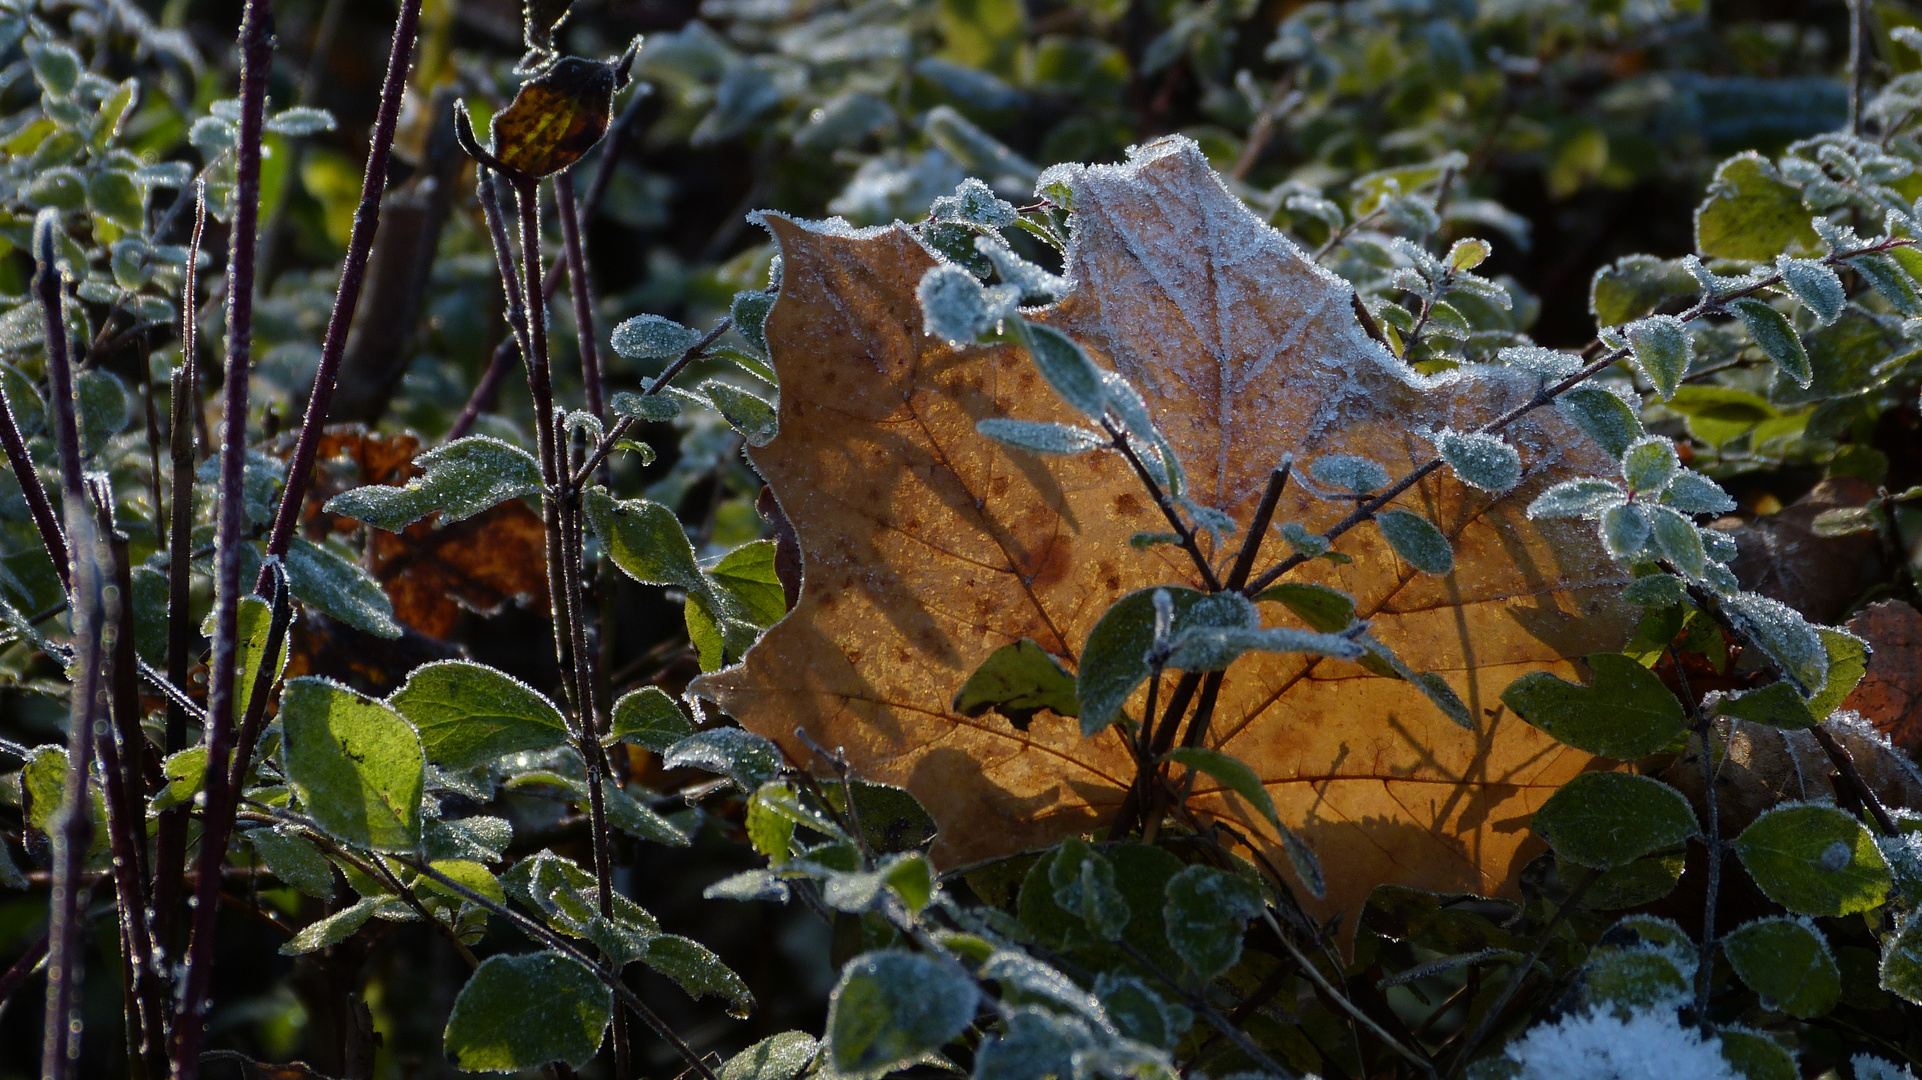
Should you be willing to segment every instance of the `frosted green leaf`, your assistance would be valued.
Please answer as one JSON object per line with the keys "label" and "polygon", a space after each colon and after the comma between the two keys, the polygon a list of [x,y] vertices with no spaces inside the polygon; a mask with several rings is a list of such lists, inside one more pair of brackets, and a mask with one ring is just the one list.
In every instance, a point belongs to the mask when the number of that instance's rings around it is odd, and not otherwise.
{"label": "frosted green leaf", "polygon": [[1820,688],[1826,680],[1828,672],[1828,651],[1820,635],[1799,612],[1777,601],[1753,593],[1743,592],[1723,599],[1726,611],[1739,630],[1781,668],[1784,674],[1807,692]]}
{"label": "frosted green leaf", "polygon": [[1445,430],[1436,435],[1436,444],[1443,459],[1463,482],[1482,490],[1498,494],[1508,492],[1520,481],[1521,463],[1518,452],[1497,436],[1478,432],[1460,432]]}
{"label": "frosted green leaf", "polygon": [[[690,838],[686,832],[655,810],[640,801],[616,784],[610,783],[603,786],[603,799],[608,822],[623,832],[641,839],[674,847],[689,846]],[[577,807],[585,813],[590,811],[590,798],[584,794],[577,801]]]}
{"label": "frosted green leaf", "polygon": [[[500,904],[506,904],[504,889],[495,875],[479,862],[465,859],[442,859],[431,862],[430,868],[468,891]],[[456,903],[470,902],[465,894],[423,873],[414,881],[414,887],[421,893],[445,898]]]}
{"label": "frosted green leaf", "polygon": [[1041,1000],[1051,1005],[1062,1007],[1092,1018],[1101,1015],[1098,1000],[1059,971],[1018,951],[1003,949],[995,952],[983,963],[978,973],[981,978],[1001,983],[1005,998],[1027,1001]]}
{"label": "frosted green leaf", "polygon": [[292,137],[303,137],[334,130],[337,124],[332,114],[324,109],[303,106],[281,110],[265,120],[266,130],[275,134]]}
{"label": "frosted green leaf", "polygon": [[1094,990],[1109,1018],[1125,1036],[1150,1045],[1169,1048],[1192,1026],[1193,1014],[1186,1006],[1166,1000],[1138,976],[1102,971],[1096,978]]}
{"label": "frosted green leaf", "polygon": [[951,707],[964,716],[979,717],[991,709],[1007,718],[1017,730],[1026,731],[1035,713],[1046,710],[1064,717],[1078,717],[1080,708],[1073,676],[1031,639],[1024,638],[994,651],[957,691]]}
{"label": "frosted green leaf", "polygon": [[598,1051],[612,1015],[612,994],[596,975],[581,962],[553,951],[528,954],[490,956],[477,968],[456,999],[444,1034],[445,1053],[458,1068],[471,1072],[513,1072],[534,1069],[558,1060],[576,1069],[586,1064]]}
{"label": "frosted green leaf", "polygon": [[378,637],[391,639],[401,637],[402,629],[393,619],[391,602],[378,581],[362,566],[346,558],[327,545],[296,536],[291,541],[285,562],[289,587],[296,598],[335,619]]}
{"label": "frosted green leaf", "polygon": [[1658,493],[1664,490],[1680,469],[1679,457],[1672,441],[1664,436],[1647,436],[1633,442],[1622,454],[1622,474],[1632,491],[1639,493]]}
{"label": "frosted green leaf", "polygon": [[1813,377],[1809,356],[1788,317],[1767,302],[1754,297],[1745,297],[1731,301],[1729,306],[1733,308],[1756,343],[1784,375],[1801,387],[1808,387]]}
{"label": "frosted green leaf", "polygon": [[892,949],[863,954],[846,965],[831,997],[825,1039],[833,1068],[851,1080],[878,1077],[913,1062],[959,1036],[973,1020],[979,994],[974,982],[956,965],[911,952]]}
{"label": "frosted green leaf", "polygon": [[1640,506],[1632,504],[1620,504],[1605,510],[1600,518],[1600,532],[1605,549],[1617,560],[1634,561],[1644,552],[1652,536],[1652,528],[1647,514]]}
{"label": "frosted green leaf", "polygon": [[1595,755],[1628,760],[1659,752],[1684,732],[1687,723],[1681,704],[1656,675],[1630,657],[1619,653],[1600,653],[1585,658],[1591,677],[1586,686],[1566,681],[1548,672],[1530,672],[1513,681],[1500,696],[1504,705],[1560,742]]}
{"label": "frosted green leaf", "polygon": [[1357,493],[1373,492],[1388,485],[1390,478],[1385,468],[1371,459],[1352,455],[1325,455],[1311,462],[1308,470],[1315,480],[1323,484]]}
{"label": "frosted green leaf", "polygon": [[1623,330],[1631,351],[1631,358],[1663,399],[1672,397],[1692,361],[1692,345],[1684,324],[1672,315],[1653,315],[1630,324]]}
{"label": "frosted green leaf", "polygon": [[150,809],[160,811],[187,804],[204,788],[208,750],[203,744],[187,748],[167,756],[162,762],[163,785],[151,798]]}
{"label": "frosted green leaf", "polygon": [[[1922,1004],[1922,920],[1911,916],[1898,933],[1885,944],[1879,967],[1879,986],[1912,1003]],[[1906,1069],[1900,1074],[1891,1067],[1885,1075],[1891,1080],[1914,1080]],[[1864,1073],[1858,1057],[1856,1067],[1858,1077]]]}
{"label": "frosted green leaf", "polygon": [[283,732],[283,757],[287,778],[309,815],[332,836],[364,849],[412,851],[419,841],[419,813],[425,765],[419,736],[403,717],[384,704],[325,678],[303,677],[286,682],[279,714]]}
{"label": "frosted green leaf", "polygon": [[1832,917],[1870,910],[1883,904],[1892,886],[1891,875],[1871,833],[1855,818],[1830,805],[1794,804],[1769,809],[1748,826],[1732,844],[1736,854],[1764,894],[1790,911],[1811,916]]}
{"label": "frosted green leaf", "polygon": [[424,453],[414,461],[425,473],[408,481],[405,487],[370,485],[351,489],[330,499],[325,508],[330,512],[352,517],[384,530],[396,532],[438,510],[441,526],[467,519],[510,499],[541,491],[540,465],[528,452],[487,435],[467,436]]}
{"label": "frosted green leaf", "polygon": [[1051,422],[1037,422],[998,417],[990,417],[977,422],[976,428],[981,434],[1010,447],[1034,453],[1057,455],[1069,455],[1083,453],[1106,445],[1109,439],[1103,433],[1073,425]]}
{"label": "frosted green leaf", "polygon": [[304,928],[279,948],[279,953],[284,956],[300,956],[336,945],[352,936],[383,907],[394,902],[390,897],[378,895],[363,897],[351,905]]}
{"label": "frosted green leaf", "polygon": [[939,220],[957,220],[994,228],[1002,228],[1015,224],[1019,219],[1015,207],[995,194],[991,188],[980,179],[969,177],[957,186],[953,194],[935,199],[930,207],[930,217]]}
{"label": "frosted green leaf", "polygon": [[61,166],[39,172],[27,185],[23,194],[27,205],[38,208],[53,208],[65,211],[78,211],[86,208],[87,184],[83,175],[71,167]]}
{"label": "frosted green leaf", "polygon": [[670,421],[680,414],[681,404],[678,398],[667,394],[642,395],[628,392],[614,394],[610,402],[610,407],[615,414],[651,421]]}
{"label": "frosted green leaf", "polygon": [[1591,280],[1589,306],[1599,327],[1618,326],[1649,314],[1666,302],[1695,295],[1699,286],[1678,260],[1665,260],[1646,255],[1629,255],[1597,270]]}
{"label": "frosted green leaf", "polygon": [[324,900],[334,895],[334,867],[313,843],[285,826],[249,830],[245,835],[251,846],[270,872],[283,883],[308,896]]}
{"label": "frosted green leaf", "polygon": [[944,264],[927,271],[917,287],[916,295],[923,314],[925,332],[955,345],[970,344],[995,327],[1014,310],[1019,298],[1019,291],[1010,286],[983,287],[975,277],[960,266]]}
{"label": "frosted green leaf", "polygon": [[716,380],[708,380],[700,388],[730,425],[740,432],[748,445],[756,447],[764,446],[776,436],[778,429],[778,419],[774,405],[763,398],[730,384]]}
{"label": "frosted green leaf", "polygon": [[[237,648],[235,684],[235,708],[237,716],[244,715],[248,707],[256,678],[271,630],[271,607],[257,596],[244,596],[239,603],[237,613]],[[275,681],[286,666],[291,645],[291,635],[284,634],[275,674]],[[209,638],[213,636],[213,614],[210,610],[201,628],[202,636]]]}
{"label": "frosted green leaf", "polygon": [[739,728],[725,727],[698,732],[674,744],[663,756],[663,767],[668,768],[694,767],[732,778],[743,790],[752,791],[782,770],[784,760],[778,747],[770,741]]}
{"label": "frosted green leaf", "polygon": [[[1081,704],[1081,725],[1084,736],[1094,736],[1115,721],[1128,698],[1153,670],[1145,656],[1155,642],[1154,589],[1143,589],[1117,600],[1100,618],[1086,639],[1076,677],[1076,691]],[[1204,595],[1194,590],[1170,586],[1166,591],[1179,614],[1194,605]]]}
{"label": "frosted green leaf", "polygon": [[454,660],[429,663],[413,669],[404,684],[387,702],[417,728],[427,760],[454,769],[467,769],[517,751],[542,749],[565,744],[570,736],[565,718],[551,701],[514,677],[490,667],[469,661]]}
{"label": "frosted green leaf", "polygon": [[1790,682],[1779,681],[1757,689],[1730,693],[1720,699],[1715,708],[1715,714],[1786,730],[1800,730],[1812,727],[1818,722],[1808,703]]}
{"label": "frosted green leaf", "polygon": [[1017,255],[1005,242],[995,237],[977,236],[974,240],[974,247],[993,266],[1001,281],[1020,290],[1024,303],[1045,303],[1053,300],[1068,290],[1066,280]]}
{"label": "frosted green leaf", "polygon": [[129,172],[115,169],[103,169],[92,176],[87,185],[87,206],[93,213],[126,231],[138,233],[145,223],[145,198],[141,188]]}
{"label": "frosted green leaf", "polygon": [[1766,1007],[1806,1020],[1822,1015],[1839,1003],[1842,976],[1824,935],[1806,918],[1771,916],[1751,921],[1728,932],[1720,944],[1741,980],[1761,996]]}
{"label": "frosted green leaf", "polygon": [[1076,1063],[1078,1056],[1091,1052],[1094,1042],[1093,1033],[1085,1022],[1077,1018],[1060,1015],[1035,1006],[1023,1006],[1004,1019],[1004,1031],[984,1039],[975,1056],[973,1080],[1047,1080],[1077,1075]]}
{"label": "frosted green leaf", "polygon": [[1081,919],[1099,940],[1109,941],[1119,940],[1132,918],[1132,909],[1118,886],[1113,862],[1078,838],[1072,838],[1059,845],[1051,858],[1044,856],[1049,884],[1053,887],[1052,899],[1058,908]]}
{"label": "frosted green leaf", "polygon": [[78,53],[65,43],[34,38],[26,44],[25,49],[36,81],[43,90],[57,97],[66,97],[74,91],[84,65]]}
{"label": "frosted green leaf", "polygon": [[1723,514],[1734,510],[1738,504],[1713,480],[1693,471],[1684,470],[1677,473],[1662,494],[1662,503],[1683,514]]}
{"label": "frosted green leaf", "polygon": [[1814,249],[1817,243],[1799,188],[1783,180],[1774,167],[1760,155],[1750,150],[1721,163],[1695,218],[1696,249],[1705,257],[1750,262],[1770,262],[1786,249]]}
{"label": "frosted green leaf", "polygon": [[814,1037],[802,1031],[787,1031],[756,1042],[728,1059],[718,1071],[719,1080],[793,1080],[815,1060],[821,1046]]}
{"label": "frosted green leaf", "polygon": [[608,740],[618,742],[628,742],[659,753],[665,752],[670,746],[694,732],[693,726],[681,709],[665,691],[656,686],[647,686],[625,695],[614,704]]}
{"label": "frosted green leaf", "polygon": [[78,407],[78,425],[83,456],[91,458],[104,449],[109,439],[126,427],[130,417],[130,399],[124,384],[113,373],[97,368],[89,368],[77,373],[72,384]]}
{"label": "frosted green leaf", "polygon": [[1491,250],[1487,242],[1479,239],[1470,238],[1454,241],[1444,260],[1452,271],[1462,271],[1471,270],[1487,259]]}
{"label": "frosted green leaf", "polygon": [[1647,855],[1682,843],[1698,831],[1694,814],[1683,794],[1657,780],[1632,774],[1608,772],[1584,772],[1563,785],[1531,818],[1531,824],[1561,857],[1577,865],[1604,870],[1619,868]]}
{"label": "frosted green leaf", "polygon": [[612,348],[625,359],[640,361],[671,361],[677,359],[698,343],[702,335],[691,328],[657,315],[646,314],[624,321],[614,329],[611,340]]}
{"label": "frosted green leaf", "polygon": [[1686,993],[1690,985],[1690,972],[1685,971],[1676,951],[1643,944],[1629,947],[1604,947],[1596,950],[1581,970],[1582,994],[1587,1001],[1607,1003],[1621,1010],[1645,1010]]}
{"label": "frosted green leaf", "polygon": [[0,363],[0,389],[23,437],[30,438],[41,431],[45,423],[45,406],[33,382],[12,365]]}
{"label": "frosted green leaf", "polygon": [[1633,406],[1615,393],[1601,386],[1583,384],[1573,387],[1557,399],[1555,407],[1559,413],[1579,427],[1609,453],[1619,455],[1645,431]]}
{"label": "frosted green leaf", "polygon": [[1089,417],[1099,419],[1106,410],[1108,402],[1107,386],[1101,370],[1095,365],[1081,345],[1070,336],[1052,327],[1022,319],[1012,323],[1016,338],[1029,353],[1031,359],[1044,378],[1063,400]]}
{"label": "frosted green leaf", "polygon": [[1823,325],[1832,322],[1841,311],[1846,301],[1846,294],[1838,275],[1826,264],[1817,260],[1792,258],[1785,255],[1777,257],[1776,267],[1783,280],[1799,301],[1813,313]]}
{"label": "frosted green leaf", "polygon": [[1168,943],[1195,976],[1206,981],[1225,972],[1239,960],[1242,949],[1242,934],[1247,922],[1259,916],[1264,908],[1259,887],[1243,877],[1208,866],[1189,866],[1169,879],[1164,888],[1163,921]]}
{"label": "frosted green leaf", "polygon": [[1690,578],[1700,578],[1706,570],[1706,554],[1701,534],[1690,520],[1674,510],[1664,506],[1653,506],[1644,508],[1654,545],[1661,555]]}
{"label": "frosted green leaf", "polygon": [[733,328],[750,347],[762,354],[768,352],[764,329],[766,319],[778,297],[772,293],[764,291],[744,291],[735,294],[730,305],[730,315],[733,321]]}
{"label": "frosted green leaf", "polygon": [[644,584],[672,586],[687,590],[692,595],[711,596],[711,589],[696,560],[693,547],[677,517],[665,506],[643,500],[617,502],[599,491],[591,491],[585,497],[584,508],[591,527],[607,547],[610,559],[632,578]]}
{"label": "frosted green leaf", "polygon": [[1533,500],[1526,510],[1528,519],[1598,518],[1606,511],[1627,502],[1627,496],[1616,483],[1600,478],[1584,477],[1555,484]]}
{"label": "frosted green leaf", "polygon": [[1847,264],[1864,278],[1874,290],[1890,303],[1901,314],[1912,317],[1922,314],[1922,298],[1918,298],[1914,282],[1900,264],[1888,255],[1880,253],[1870,253],[1851,258]]}
{"label": "frosted green leaf", "polygon": [[1325,895],[1324,877],[1318,859],[1302,838],[1280,820],[1271,798],[1256,773],[1239,759],[1220,751],[1199,747],[1180,747],[1169,752],[1164,759],[1179,763],[1206,774],[1249,803],[1276,831],[1281,838],[1294,870],[1312,895],[1319,898]]}
{"label": "frosted green leaf", "polygon": [[[1715,1035],[1721,1057],[1741,1080],[1799,1080],[1801,1073],[1794,1056],[1775,1038],[1763,1032],[1739,1027],[1729,1026],[1716,1029]],[[1858,1071],[1856,1080],[1874,1080]]]}
{"label": "frosted green leaf", "polygon": [[1440,530],[1421,515],[1401,510],[1387,510],[1377,515],[1376,522],[1383,536],[1399,556],[1414,568],[1428,574],[1445,575],[1452,572],[1455,566],[1453,547]]}
{"label": "frosted green leaf", "polygon": [[729,968],[711,950],[691,939],[673,934],[662,934],[649,939],[640,962],[673,980],[691,997],[718,996],[726,1001],[728,1014],[743,1019],[754,1007],[754,999],[741,977]]}
{"label": "frosted green leaf", "polygon": [[1665,608],[1681,603],[1687,598],[1686,585],[1678,578],[1668,573],[1657,573],[1636,579],[1624,587],[1622,594],[1624,600],[1645,608]]}

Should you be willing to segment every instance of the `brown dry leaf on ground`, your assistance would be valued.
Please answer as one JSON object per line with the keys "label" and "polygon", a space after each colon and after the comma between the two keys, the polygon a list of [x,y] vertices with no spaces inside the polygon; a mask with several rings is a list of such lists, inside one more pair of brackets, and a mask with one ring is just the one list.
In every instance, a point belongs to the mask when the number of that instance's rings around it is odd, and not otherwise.
{"label": "brown dry leaf on ground", "polygon": [[[397,534],[370,529],[368,567],[387,592],[398,623],[430,638],[446,638],[466,610],[490,615],[516,597],[543,609],[546,602],[544,530],[540,516],[516,499],[444,528],[431,517]],[[317,538],[329,529],[347,534],[362,527],[356,520],[320,509],[337,493],[362,484],[402,485],[422,472],[413,462],[421,448],[418,438],[409,433],[371,433],[356,425],[329,429],[319,445],[316,464],[321,472],[302,512],[307,535]]]}
{"label": "brown dry leaf on ground", "polygon": [[1868,641],[1872,651],[1864,678],[1841,706],[1858,712],[1911,757],[1922,749],[1922,612],[1899,600],[1873,604],[1850,620],[1847,629]]}
{"label": "brown dry leaf on ground", "polygon": [[[1177,548],[1131,549],[1129,536],[1166,527],[1123,460],[1109,452],[1050,459],[1008,451],[975,431],[981,418],[1075,421],[1015,347],[953,349],[924,333],[914,287],[936,260],[901,226],[857,233],[769,218],[784,259],[784,287],[766,330],[781,385],[779,437],[751,455],[798,531],[806,565],[801,603],[738,666],[698,680],[693,689],[806,762],[795,728],[847,753],[862,774],[910,787],[941,823],[936,859],[952,867],[1090,830],[1113,815],[1133,770],[1118,733],[1083,739],[1075,722],[1041,714],[1024,733],[993,713],[973,720],[950,711],[953,693],[994,649],[1027,636],[1072,666],[1092,625],[1113,601],[1139,588],[1196,580]],[[1544,669],[1573,674],[1568,658],[1620,647],[1629,623],[1613,599],[1620,576],[1586,526],[1528,522],[1522,510],[1545,486],[1578,475],[1614,474],[1617,464],[1551,410],[1538,410],[1508,431],[1528,470],[1520,488],[1498,499],[1436,474],[1397,501],[1437,522],[1456,544],[1458,569],[1445,579],[1420,575],[1397,559],[1371,527],[1351,531],[1336,544],[1352,565],[1313,564],[1301,578],[1348,590],[1378,635],[1416,669],[1442,673],[1479,719],[1473,733],[1450,722],[1409,683],[1370,675],[1354,664],[1289,655],[1250,655],[1228,671],[1210,740],[1262,775],[1281,813],[1318,850],[1329,884],[1318,914],[1356,908],[1374,883],[1394,882],[1448,891],[1511,892],[1531,845],[1528,815],[1590,760],[1499,709],[1498,694],[1520,673]],[[1187,140],[1161,140],[1124,165],[1075,170],[1071,295],[1039,318],[1071,332],[1136,385],[1188,466],[1193,497],[1248,521],[1270,470],[1288,454],[1366,453],[1399,474],[1433,456],[1421,428],[1471,428],[1527,398],[1537,383],[1514,372],[1482,372],[1424,381],[1365,336],[1352,312],[1352,290],[1246,211]],[[1324,530],[1347,511],[1291,487],[1276,518]],[[1194,805],[1252,824],[1205,783]],[[1286,545],[1271,536],[1263,562],[1278,560]]]}

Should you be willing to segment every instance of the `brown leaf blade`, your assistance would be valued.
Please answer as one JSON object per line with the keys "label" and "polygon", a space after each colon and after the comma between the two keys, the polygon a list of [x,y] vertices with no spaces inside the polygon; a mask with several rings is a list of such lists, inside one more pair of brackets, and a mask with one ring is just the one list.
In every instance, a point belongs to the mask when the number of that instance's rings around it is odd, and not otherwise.
{"label": "brown leaf blade", "polygon": [[[1132,550],[1129,535],[1165,527],[1122,461],[1109,453],[1044,459],[1007,451],[973,430],[981,418],[1074,421],[1014,347],[953,349],[923,334],[913,286],[936,261],[901,227],[857,233],[769,219],[784,256],[784,288],[766,329],[782,385],[780,436],[753,456],[795,526],[806,562],[801,602],[737,667],[703,678],[693,689],[806,760],[793,729],[846,751],[865,774],[912,788],[943,826],[935,855],[952,866],[1087,830],[1117,807],[1133,767],[1117,733],[1084,740],[1073,723],[1042,717],[1024,733],[994,714],[971,720],[949,710],[953,692],[994,649],[1026,636],[1071,662],[1106,606],[1139,587],[1196,581],[1176,549]],[[1323,913],[1357,907],[1373,883],[1390,881],[1452,891],[1507,891],[1529,855],[1527,815],[1590,760],[1494,708],[1507,681],[1529,670],[1570,671],[1569,658],[1619,646],[1628,623],[1611,598],[1621,577],[1587,529],[1526,521],[1522,509],[1543,487],[1576,475],[1612,474],[1615,463],[1549,409],[1510,428],[1528,471],[1520,488],[1497,499],[1436,474],[1399,499],[1455,539],[1458,570],[1444,579],[1416,575],[1368,527],[1347,533],[1336,546],[1355,561],[1301,576],[1351,592],[1378,635],[1417,669],[1441,673],[1484,722],[1474,734],[1451,724],[1413,686],[1340,662],[1276,654],[1244,659],[1228,672],[1209,742],[1247,761],[1329,870]],[[1136,385],[1188,466],[1194,498],[1247,520],[1269,472],[1287,454],[1366,453],[1399,475],[1433,455],[1420,430],[1482,424],[1536,389],[1515,373],[1477,372],[1424,381],[1369,340],[1353,319],[1350,289],[1244,210],[1187,140],[1162,140],[1120,166],[1075,169],[1071,295],[1038,317],[1071,332]],[[1351,509],[1291,488],[1276,519],[1323,530]],[[1194,804],[1276,844],[1273,832],[1204,783]]]}
{"label": "brown leaf blade", "polygon": [[619,82],[619,62],[594,61],[572,56],[561,58],[536,77],[523,84],[508,107],[494,116],[491,125],[493,153],[502,164],[528,177],[543,178],[572,166],[600,140],[611,122],[611,103]]}

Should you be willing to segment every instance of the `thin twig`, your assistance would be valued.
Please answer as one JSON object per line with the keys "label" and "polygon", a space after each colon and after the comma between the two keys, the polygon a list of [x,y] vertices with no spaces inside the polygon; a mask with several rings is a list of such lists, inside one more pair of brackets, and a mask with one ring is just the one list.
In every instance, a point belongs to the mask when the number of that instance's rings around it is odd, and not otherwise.
{"label": "thin twig", "polygon": [[1496,999],[1461,1045],[1450,1071],[1451,1076],[1460,1076],[1472,1059],[1473,1053],[1493,1030],[1509,1004],[1537,963],[1567,916],[1576,909],[1587,892],[1600,877],[1602,872],[1596,869],[1588,869],[1541,932],[1535,946],[1524,962],[1515,968]]}
{"label": "thin twig", "polygon": [[1716,926],[1721,871],[1726,848],[1721,836],[1716,785],[1718,771],[1715,760],[1712,723],[1702,712],[1689,684],[1681,658],[1671,646],[1667,650],[1677,676],[1682,700],[1691,720],[1691,730],[1700,744],[1705,811],[1703,830],[1708,862],[1705,886],[1705,898],[1695,988],[1696,1022],[1709,1031],[1708,1006],[1713,980],[1713,964],[1717,939]]}
{"label": "thin twig", "polygon": [[[352,320],[365,280],[366,270],[381,217],[381,204],[391,150],[418,28],[422,0],[401,0],[358,204],[334,302],[329,318],[302,428],[288,466],[288,474],[266,548],[267,559],[286,555],[307,494],[313,483],[314,461],[325,426]],[[264,565],[255,592],[264,592],[269,583]]]}
{"label": "thin twig", "polygon": [[221,470],[216,530],[214,634],[209,672],[207,749],[208,793],[185,972],[174,1020],[174,1080],[198,1080],[211,977],[219,882],[237,795],[225,782],[234,738],[241,563],[245,508],[243,497],[264,111],[272,48],[272,15],[267,0],[246,0],[239,37],[241,77],[236,176],[227,283],[228,331],[222,425]]}
{"label": "thin twig", "polygon": [[1220,592],[1221,585],[1210,562],[1200,550],[1195,531],[1181,517],[1171,497],[1139,458],[1124,431],[1111,419],[1105,416],[1100,421],[1111,438],[1110,448],[1121,454],[1147,489],[1178,538],[1181,546],[1189,555],[1210,592]]}

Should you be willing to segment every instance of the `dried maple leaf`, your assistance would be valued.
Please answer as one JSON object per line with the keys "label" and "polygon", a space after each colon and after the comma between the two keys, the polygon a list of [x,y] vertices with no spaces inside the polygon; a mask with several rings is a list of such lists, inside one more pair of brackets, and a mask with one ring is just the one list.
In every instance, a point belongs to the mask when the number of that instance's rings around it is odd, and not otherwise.
{"label": "dried maple leaf", "polygon": [[[1085,740],[1074,722],[1038,715],[1025,733],[993,713],[970,719],[950,709],[953,693],[994,649],[1026,637],[1072,665],[1093,623],[1117,598],[1143,587],[1196,580],[1178,548],[1131,549],[1131,534],[1166,527],[1125,463],[1109,452],[1046,459],[1009,451],[975,431],[982,418],[1075,421],[1014,346],[953,348],[924,333],[914,288],[936,260],[903,226],[857,232],[769,218],[784,259],[784,287],[765,329],[781,385],[779,437],[751,454],[799,534],[805,566],[801,603],[733,668],[700,679],[692,689],[808,761],[794,729],[845,751],[866,776],[909,786],[941,824],[935,857],[950,866],[1085,832],[1114,812],[1134,767],[1117,732]],[[1336,545],[1352,564],[1311,563],[1300,577],[1352,593],[1362,618],[1415,669],[1441,673],[1480,719],[1472,733],[1447,720],[1414,686],[1346,663],[1287,654],[1250,655],[1228,670],[1209,740],[1257,770],[1282,814],[1318,851],[1329,881],[1320,913],[1355,908],[1376,882],[1489,893],[1510,891],[1530,854],[1528,815],[1590,760],[1497,708],[1499,692],[1526,670],[1571,671],[1567,659],[1621,646],[1628,622],[1612,597],[1621,578],[1587,527],[1527,521],[1522,508],[1547,485],[1578,475],[1614,474],[1617,463],[1549,408],[1507,428],[1527,468],[1521,487],[1497,499],[1435,473],[1397,501],[1438,523],[1456,544],[1456,571],[1442,578],[1417,575],[1369,528],[1347,532]],[[1156,142],[1124,165],[1074,170],[1070,295],[1036,318],[1068,331],[1135,384],[1188,467],[1192,497],[1248,520],[1269,473],[1286,455],[1367,454],[1399,473],[1433,457],[1422,428],[1472,428],[1527,398],[1539,384],[1518,372],[1474,370],[1427,381],[1387,354],[1358,327],[1350,288],[1254,217],[1221,185],[1191,141]],[[1291,486],[1277,518],[1324,530],[1353,507],[1314,499]],[[1204,782],[1193,805],[1273,837]]]}

